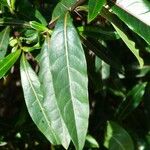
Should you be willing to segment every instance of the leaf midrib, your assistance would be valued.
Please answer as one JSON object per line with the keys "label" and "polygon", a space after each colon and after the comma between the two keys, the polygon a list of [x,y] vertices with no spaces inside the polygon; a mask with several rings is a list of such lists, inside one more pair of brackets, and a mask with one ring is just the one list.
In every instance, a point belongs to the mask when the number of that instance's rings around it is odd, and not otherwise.
{"label": "leaf midrib", "polygon": [[120,146],[123,150],[126,150],[122,144],[121,143],[116,137],[112,136],[112,137]]}
{"label": "leaf midrib", "polygon": [[[65,45],[65,49],[66,59],[67,63],[66,61],[67,65],[67,71],[68,77],[69,87],[71,99],[71,103],[73,103],[72,99],[73,95],[72,97],[73,94],[72,93],[70,79],[71,81],[70,72],[69,74],[70,70],[69,72],[70,68],[69,57],[68,53],[68,49],[67,34],[67,29],[66,31],[67,27],[67,19],[68,11],[65,15],[64,22],[64,39],[65,43],[64,41]],[[75,119],[75,113],[74,115],[75,110],[74,112],[74,108],[72,105],[74,118]],[[76,123],[76,122],[74,119],[75,123],[75,127],[77,130]],[[76,132],[77,140],[78,142],[78,136]]]}
{"label": "leaf midrib", "polygon": [[[94,15],[93,12],[95,12],[98,4],[97,5],[96,3],[92,12],[92,15]],[[97,4],[97,0],[96,1]],[[102,6],[101,5],[101,7],[102,7]],[[99,12],[99,11],[98,10],[98,12]],[[95,16],[94,17],[95,19]]]}
{"label": "leaf midrib", "polygon": [[[63,121],[64,121],[62,117],[61,118],[61,114],[57,101],[56,102],[57,109],[60,115],[60,116],[61,121],[62,127],[64,123]],[[48,40],[49,36],[46,40],[47,40],[47,45],[49,50],[50,48],[49,38]],[[54,91],[55,91],[54,87],[52,85],[53,91]],[[56,93],[54,92],[55,98],[56,100]],[[62,130],[64,131],[62,132],[65,133],[64,128]],[[64,138],[64,134],[63,134],[63,138]],[[65,127],[67,126],[65,125],[64,125]],[[51,75],[51,70],[50,73]],[[49,60],[49,57],[48,58]],[[49,61],[50,63],[50,60]],[[49,67],[50,69],[50,66]],[[66,142],[66,139],[65,140]]]}
{"label": "leaf midrib", "polygon": [[[37,94],[36,95],[36,91],[35,91],[31,81],[31,79],[29,75],[29,72],[28,72],[25,60],[24,56],[23,58],[23,64],[26,71],[25,72],[25,73],[27,77],[32,90],[37,100],[38,104],[40,108],[47,123],[50,129],[51,129],[51,127],[49,123],[50,123],[48,120],[44,111],[41,104]],[[57,141],[57,139],[54,133],[53,134],[53,130],[51,130],[53,135],[55,139],[55,141]],[[58,142],[56,142],[56,143],[57,143]]]}

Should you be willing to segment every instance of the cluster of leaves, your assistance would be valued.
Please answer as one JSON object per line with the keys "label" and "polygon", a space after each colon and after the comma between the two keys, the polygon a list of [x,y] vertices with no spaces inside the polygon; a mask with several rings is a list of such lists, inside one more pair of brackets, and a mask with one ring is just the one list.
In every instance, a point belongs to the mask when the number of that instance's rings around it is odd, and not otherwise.
{"label": "cluster of leaves", "polygon": [[[48,0],[31,0],[0,0],[0,74],[1,84],[7,86],[10,81],[10,76],[17,75],[17,82],[15,84],[22,87],[26,106],[31,118],[38,128],[45,136],[51,144],[53,150],[61,147],[54,147],[54,145],[61,145],[66,149],[74,149],[78,150],[87,149],[91,149],[130,150],[139,149],[142,147],[146,149],[150,148],[149,132],[150,126],[150,121],[149,116],[150,112],[149,97],[149,73],[150,69],[149,65],[150,45],[150,3],[146,0],[107,0],[91,0],[87,1],[83,0],[61,0],[49,2]],[[25,107],[21,107],[20,116],[14,122],[16,131],[14,136],[28,138],[18,128],[22,129],[26,123]],[[2,131],[0,131],[0,146],[9,144]],[[2,110],[0,110],[0,117],[5,118]],[[29,147],[29,143],[25,142],[25,149]],[[3,92],[0,91],[0,100],[3,96]],[[18,78],[19,70],[21,78]],[[35,139],[35,145],[39,143]]]}

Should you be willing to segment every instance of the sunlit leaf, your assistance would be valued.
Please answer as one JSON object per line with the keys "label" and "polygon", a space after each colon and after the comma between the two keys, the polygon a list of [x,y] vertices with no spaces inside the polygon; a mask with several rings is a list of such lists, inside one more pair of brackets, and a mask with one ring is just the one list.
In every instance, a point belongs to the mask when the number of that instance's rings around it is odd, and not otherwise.
{"label": "sunlit leaf", "polygon": [[87,135],[86,139],[86,143],[85,146],[91,148],[99,148],[99,144],[98,143],[91,135]]}
{"label": "sunlit leaf", "polygon": [[52,82],[53,84],[52,76],[51,72],[50,57],[51,54],[49,53],[50,45],[50,39],[51,38],[47,37],[44,44],[39,57],[40,69],[41,67],[39,74],[40,81],[42,84],[41,83],[41,87],[43,90],[43,105],[46,112],[47,110],[47,113],[51,121],[51,125],[52,127],[55,131],[59,138],[62,145],[67,149],[69,145],[70,141],[70,137],[65,124],[64,123],[63,119],[61,115],[56,97],[53,85]]}
{"label": "sunlit leaf", "polygon": [[31,27],[36,30],[42,32],[47,31],[49,29],[47,27],[42,24],[35,21],[31,21],[29,22]]}
{"label": "sunlit leaf", "polygon": [[[117,0],[114,2],[113,3],[111,8],[116,15],[129,26],[132,30],[138,34],[146,41],[150,44],[150,11],[150,2],[149,4],[148,0]],[[111,0],[110,0],[111,2],[113,1]]]}
{"label": "sunlit leaf", "polygon": [[127,46],[135,56],[137,59],[140,65],[140,67],[143,67],[144,63],[143,59],[140,57],[139,52],[139,48],[138,50],[135,46],[135,42],[129,39],[127,35],[116,26],[113,24],[114,27],[117,32]]}
{"label": "sunlit leaf", "polygon": [[36,74],[31,67],[27,61],[23,53],[20,64],[20,66],[21,79],[24,95],[27,108],[31,117],[39,129],[47,138],[51,143],[56,145],[61,143],[58,136],[53,129],[51,125],[52,124],[51,120],[47,111],[47,109],[45,109],[45,105],[43,101],[43,91],[41,87],[41,85],[38,78]]}
{"label": "sunlit leaf", "polygon": [[66,13],[65,16],[60,17],[57,23],[54,31],[52,35],[51,40],[50,47],[48,51],[52,77],[52,83],[54,87],[55,94],[60,112],[65,123],[72,140],[77,150],[81,150],[84,144],[86,136],[88,124],[89,110],[88,97],[88,93],[87,84],[88,86],[87,77],[86,62],[83,49],[81,45],[80,40],[76,31],[72,23],[72,21],[68,13]]}
{"label": "sunlit leaf", "polygon": [[10,68],[12,67],[19,57],[21,52],[22,51],[18,50],[17,51],[10,54],[6,57],[1,60],[0,63],[0,79],[5,76],[5,75]]}

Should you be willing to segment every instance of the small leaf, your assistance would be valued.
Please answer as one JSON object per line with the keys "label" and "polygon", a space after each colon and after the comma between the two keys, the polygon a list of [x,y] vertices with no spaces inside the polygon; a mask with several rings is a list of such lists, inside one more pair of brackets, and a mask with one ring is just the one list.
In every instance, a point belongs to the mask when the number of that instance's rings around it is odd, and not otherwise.
{"label": "small leaf", "polygon": [[27,108],[31,117],[39,129],[47,138],[52,144],[61,144],[58,137],[53,129],[51,125],[51,121],[48,114],[47,109],[46,110],[44,105],[43,107],[43,92],[38,78],[36,74],[31,67],[27,61],[23,53],[20,64],[20,66],[21,79],[24,95]]}
{"label": "small leaf", "polygon": [[22,50],[25,52],[30,52],[41,48],[39,43],[36,44],[31,47],[27,47],[27,46],[22,47]]}
{"label": "small leaf", "polygon": [[7,27],[1,32],[0,33],[0,59],[1,61],[2,57],[3,59],[7,51],[8,43],[9,45],[9,39],[10,29],[11,28]]}
{"label": "small leaf", "polygon": [[17,50],[17,51],[10,54],[6,57],[1,60],[0,63],[0,80],[3,76],[4,78],[4,76],[11,67],[12,67],[19,57],[21,52],[21,50]]}
{"label": "small leaf", "polygon": [[29,23],[32,28],[36,30],[41,32],[48,31],[48,28],[42,24],[35,21],[30,21]]}
{"label": "small leaf", "polygon": [[77,150],[82,150],[84,145],[88,126],[89,109],[88,96],[88,86],[87,69],[86,62],[83,49],[77,32],[72,23],[71,18],[67,12],[64,17],[63,15],[59,18],[54,31],[52,35],[51,40],[50,47],[48,51],[49,55],[49,59],[51,68],[52,80],[51,84],[53,84],[56,97],[59,109],[62,117],[65,123],[71,138]]}
{"label": "small leaf", "polygon": [[118,109],[116,115],[119,119],[123,119],[129,115],[134,109],[138,107],[138,106],[142,100],[142,98],[145,92],[145,88],[147,84],[148,83],[143,82],[145,83],[141,83],[137,85],[130,91],[129,92],[123,102],[120,104]]}
{"label": "small leaf", "polygon": [[103,6],[106,2],[106,0],[89,0],[88,5],[89,9],[88,18],[88,22],[90,22],[96,18],[96,17],[100,12]]}
{"label": "small leaf", "polygon": [[143,67],[144,63],[143,59],[140,57],[139,52],[139,48],[138,50],[135,46],[135,42],[134,42],[128,38],[128,36],[116,26],[113,24],[114,27],[117,32],[127,46],[135,56],[137,59],[140,65],[140,67]]}
{"label": "small leaf", "polygon": [[98,143],[92,136],[88,135],[87,135],[86,139],[86,143],[85,146],[91,148],[99,148],[99,144]]}
{"label": "small leaf", "polygon": [[109,149],[107,150],[134,150],[134,147],[133,142],[129,134],[124,129],[114,122],[110,121],[108,121],[107,126],[107,128],[105,138],[104,146],[107,148]]}
{"label": "small leaf", "polygon": [[26,43],[29,44],[34,43],[38,43],[39,41],[39,32],[35,30],[31,29],[32,30],[29,29],[27,30],[26,30],[24,34],[25,34],[25,37],[22,37],[23,40],[26,40]]}

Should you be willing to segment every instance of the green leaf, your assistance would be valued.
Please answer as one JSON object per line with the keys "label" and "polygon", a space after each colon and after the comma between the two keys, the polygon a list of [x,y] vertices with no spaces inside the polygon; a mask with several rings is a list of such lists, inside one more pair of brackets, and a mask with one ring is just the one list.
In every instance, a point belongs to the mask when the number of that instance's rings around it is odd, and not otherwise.
{"label": "green leaf", "polygon": [[49,52],[50,46],[50,39],[51,38],[47,37],[43,46],[40,54],[38,59],[39,61],[40,69],[41,67],[39,74],[39,78],[41,83],[41,87],[43,90],[43,97],[44,95],[43,102],[44,100],[43,104],[44,108],[48,113],[50,119],[51,117],[51,125],[53,129],[54,129],[58,136],[60,140],[62,145],[67,149],[69,145],[70,141],[70,137],[65,124],[62,117],[58,106],[56,97],[53,85],[52,83],[53,83],[51,71],[51,67],[49,58],[50,56]]}
{"label": "green leaf", "polygon": [[32,28],[40,32],[43,32],[48,31],[48,28],[42,24],[35,21],[30,21],[29,23],[31,27]]}
{"label": "green leaf", "polygon": [[9,45],[9,39],[10,29],[11,28],[7,27],[1,32],[0,33],[0,59],[1,61],[2,57],[3,59],[7,51],[8,43]]}
{"label": "green leaf", "polygon": [[[49,111],[47,110],[46,103],[44,103],[43,98],[43,91],[41,87],[41,85],[38,78],[36,74],[31,67],[27,61],[24,55],[23,53],[20,64],[21,79],[24,95],[27,108],[31,117],[39,129],[47,138],[52,144],[61,144],[58,136],[53,129],[51,124],[52,124],[51,120],[49,117]],[[56,113],[54,112],[53,112],[54,114]],[[56,119],[55,117],[54,119]],[[59,126],[58,127],[59,129]]]}
{"label": "green leaf", "polygon": [[44,26],[48,26],[46,25],[48,24],[46,20],[40,12],[36,9],[35,12],[35,16]]}
{"label": "green leaf", "polygon": [[21,52],[21,50],[17,50],[17,51],[10,54],[6,57],[1,60],[0,63],[0,79],[6,74],[8,70],[12,67],[19,57]]}
{"label": "green leaf", "polygon": [[135,56],[137,59],[140,65],[140,67],[143,67],[144,63],[143,59],[140,57],[139,52],[139,48],[138,50],[135,46],[135,42],[129,39],[127,35],[116,26],[113,24],[112,24],[119,35],[127,46]]}
{"label": "green leaf", "polygon": [[129,115],[134,109],[138,107],[138,106],[142,100],[142,98],[145,92],[145,88],[147,84],[148,83],[143,82],[145,83],[141,83],[137,85],[130,91],[129,92],[124,100],[119,106],[116,113],[117,118],[122,119],[123,119]]}
{"label": "green leaf", "polygon": [[89,0],[88,5],[89,9],[88,16],[88,22],[90,22],[96,18],[96,17],[100,12],[103,6],[106,2],[106,0]]}
{"label": "green leaf", "polygon": [[31,47],[26,46],[22,47],[22,50],[25,52],[30,52],[41,48],[40,44],[38,43],[36,44]]}
{"label": "green leaf", "polygon": [[99,148],[99,144],[98,143],[91,135],[87,135],[86,139],[86,143],[85,146],[91,148]]}
{"label": "green leaf", "polygon": [[6,0],[11,12],[13,13],[15,9],[15,4],[16,0]]}
{"label": "green leaf", "polygon": [[30,44],[33,43],[38,43],[39,41],[39,32],[35,30],[31,29],[32,30],[29,29],[25,31],[24,35],[26,36],[21,38],[24,40],[26,40],[26,43]]}
{"label": "green leaf", "polygon": [[134,147],[133,142],[129,134],[124,129],[114,122],[110,121],[108,121],[107,126],[107,130],[106,132],[104,145],[107,149],[108,147],[108,150],[134,150]]}
{"label": "green leaf", "polygon": [[9,6],[8,5],[6,0],[1,0],[0,3],[1,4],[5,6]]}
{"label": "green leaf", "polygon": [[54,31],[51,38],[50,49],[48,50],[51,70],[52,78],[52,84],[53,84],[56,97],[58,106],[63,119],[65,123],[71,138],[77,150],[82,150],[85,141],[88,125],[89,110],[88,97],[88,84],[87,75],[86,62],[83,49],[80,40],[76,31],[72,23],[72,21],[68,13],[66,13],[65,16],[60,17],[57,23]]}
{"label": "green leaf", "polygon": [[111,8],[116,15],[129,26],[130,30],[131,29],[138,34],[146,41],[150,44],[150,11],[150,3],[146,0],[116,0],[115,3],[110,0],[108,1],[111,1],[113,3]]}
{"label": "green leaf", "polygon": [[71,10],[71,8],[75,3],[76,5],[77,0],[61,0],[56,6],[52,14],[52,18],[51,22],[55,21],[57,19],[62,15],[63,15],[69,10]]}

